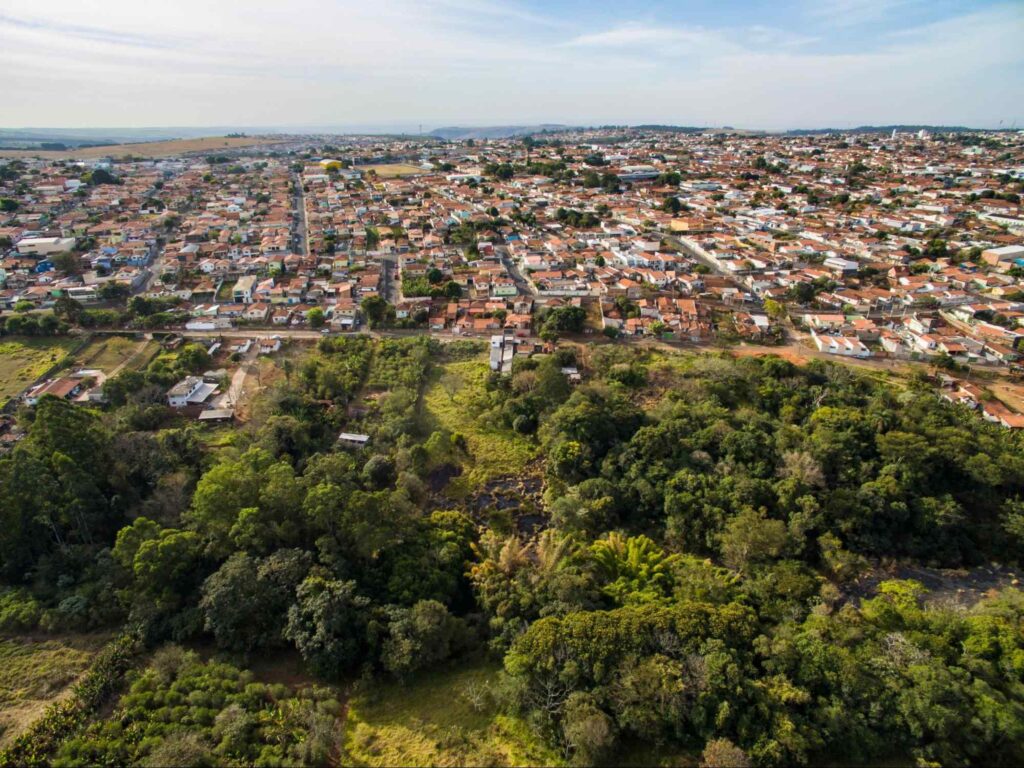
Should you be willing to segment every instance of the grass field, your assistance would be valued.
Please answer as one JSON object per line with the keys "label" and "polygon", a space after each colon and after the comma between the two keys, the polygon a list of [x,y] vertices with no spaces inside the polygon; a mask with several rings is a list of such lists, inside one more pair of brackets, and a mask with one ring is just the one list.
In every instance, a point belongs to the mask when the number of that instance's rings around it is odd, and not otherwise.
{"label": "grass field", "polygon": [[111,336],[96,338],[81,352],[76,355],[76,364],[83,367],[100,369],[109,376],[123,363],[128,369],[136,370],[144,366],[152,357],[159,345],[154,341],[145,342],[124,337]]}
{"label": "grass field", "polygon": [[455,669],[444,669],[423,674],[405,685],[393,684],[375,686],[370,693],[356,697],[350,702],[346,727],[346,750],[351,764],[369,766],[441,766],[486,765],[495,766],[564,765],[560,755],[546,746],[525,722],[500,712],[491,689],[498,673],[498,664],[478,663]]}
{"label": "grass field", "polygon": [[382,164],[361,166],[357,166],[356,169],[365,173],[369,171],[375,171],[378,177],[383,178],[391,178],[422,174],[426,171],[416,166],[398,163],[391,164]]}
{"label": "grass field", "polygon": [[103,636],[80,636],[58,639],[0,638],[0,746],[16,736],[42,713],[46,706],[63,693],[86,668],[94,655],[108,638]]}
{"label": "grass field", "polygon": [[16,340],[11,339],[0,342],[0,404],[6,403],[10,398],[16,396],[55,363],[61,360],[79,342],[71,338],[25,338]]}
{"label": "grass field", "polygon": [[71,150],[55,151],[31,150],[0,150],[0,157],[23,158],[38,157],[46,159],[68,158],[83,159],[107,157],[121,158],[128,156],[150,158],[167,157],[190,152],[208,152],[225,149],[234,149],[276,143],[275,139],[263,137],[230,138],[222,137],[199,138],[112,145]]}
{"label": "grass field", "polygon": [[434,376],[424,396],[428,418],[432,418],[438,426],[465,436],[470,454],[462,475],[452,480],[448,490],[449,495],[456,497],[475,490],[489,481],[503,476],[521,474],[537,453],[537,447],[531,440],[506,428],[493,428],[483,424],[473,414],[471,405],[482,391],[489,371],[487,362],[482,359],[445,364]]}

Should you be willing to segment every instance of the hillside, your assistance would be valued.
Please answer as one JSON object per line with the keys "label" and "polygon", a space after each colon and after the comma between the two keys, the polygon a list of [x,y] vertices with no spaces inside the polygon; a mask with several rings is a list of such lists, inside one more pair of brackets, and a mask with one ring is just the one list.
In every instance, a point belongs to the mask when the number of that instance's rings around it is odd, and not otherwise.
{"label": "hillside", "polygon": [[[1021,438],[937,397],[930,385],[912,377],[895,386],[879,377],[816,359],[800,366],[774,355],[678,354],[621,345],[564,343],[550,353],[516,359],[510,376],[492,374],[480,341],[337,336],[269,365],[282,367],[246,427],[230,433],[184,421],[151,401],[152,386],[206,362],[194,346],[159,355],[142,370],[123,373],[116,402],[97,412],[49,397],[38,405],[26,436],[0,464],[0,491],[5,499],[0,574],[8,585],[0,628],[15,633],[125,628],[96,658],[68,704],[50,710],[0,761],[52,760],[61,764],[187,764],[448,765],[910,763],[1020,762],[1024,741],[1023,596],[1007,583],[1014,570],[963,577],[981,563],[1020,563],[1024,483]],[[968,601],[948,599],[958,577],[975,590]],[[366,435],[366,448],[337,441],[340,432]],[[26,582],[25,572],[62,576]],[[580,371],[580,384],[569,383],[566,367]]]}

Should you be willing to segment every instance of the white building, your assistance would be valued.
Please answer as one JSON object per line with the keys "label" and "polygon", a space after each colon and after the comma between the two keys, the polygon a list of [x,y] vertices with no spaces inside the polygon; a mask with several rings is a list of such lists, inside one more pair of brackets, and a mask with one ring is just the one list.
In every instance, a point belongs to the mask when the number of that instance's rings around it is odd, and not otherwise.
{"label": "white building", "polygon": [[205,401],[216,389],[216,384],[204,382],[203,377],[189,376],[174,385],[167,393],[168,405],[173,408],[183,408],[189,405],[199,404]]}
{"label": "white building", "polygon": [[819,350],[831,354],[861,358],[869,358],[872,353],[860,340],[854,337],[826,335],[819,335],[812,329],[811,336]]}
{"label": "white building", "polygon": [[46,237],[30,237],[19,240],[16,246],[18,253],[24,255],[44,256],[70,250],[75,246],[75,238]]}

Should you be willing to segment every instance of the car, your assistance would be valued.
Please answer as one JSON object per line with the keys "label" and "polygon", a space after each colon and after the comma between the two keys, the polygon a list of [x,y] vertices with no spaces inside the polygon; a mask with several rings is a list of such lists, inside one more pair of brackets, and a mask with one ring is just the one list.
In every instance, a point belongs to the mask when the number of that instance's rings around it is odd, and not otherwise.
{"label": "car", "polygon": [[323,335],[329,335],[331,331],[329,330],[331,329],[324,328],[319,332]]}

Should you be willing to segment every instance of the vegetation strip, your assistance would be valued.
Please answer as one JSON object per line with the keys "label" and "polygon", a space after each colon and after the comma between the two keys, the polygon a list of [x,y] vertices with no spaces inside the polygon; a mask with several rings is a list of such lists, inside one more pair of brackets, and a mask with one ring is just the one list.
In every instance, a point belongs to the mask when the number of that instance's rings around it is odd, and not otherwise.
{"label": "vegetation strip", "polygon": [[0,753],[0,765],[45,765],[59,746],[67,739],[83,728],[89,720],[117,689],[142,647],[141,634],[138,629],[129,629],[110,642],[96,657],[81,680],[73,686],[71,694],[50,706],[42,717],[36,721],[7,748]]}

